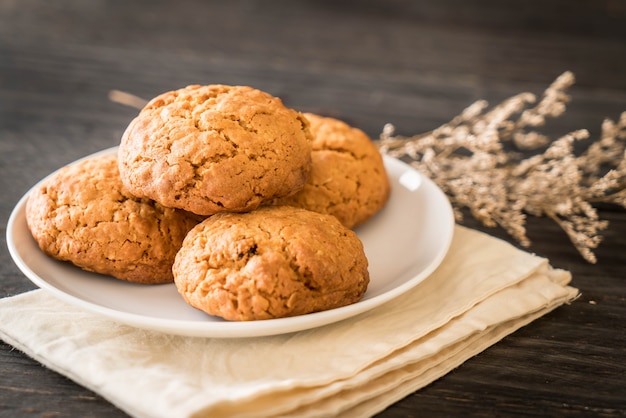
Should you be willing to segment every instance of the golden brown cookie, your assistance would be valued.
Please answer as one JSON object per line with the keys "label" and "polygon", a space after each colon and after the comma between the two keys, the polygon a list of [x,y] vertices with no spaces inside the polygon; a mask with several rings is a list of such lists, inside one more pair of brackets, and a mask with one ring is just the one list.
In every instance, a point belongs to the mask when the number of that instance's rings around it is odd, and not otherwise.
{"label": "golden brown cookie", "polygon": [[345,227],[352,228],[364,223],[380,210],[387,202],[390,192],[390,184],[381,155],[371,139],[362,131],[334,118],[323,117],[306,112],[305,116],[310,122],[313,135],[312,168],[309,178],[303,189],[294,195],[275,200],[273,204],[290,205],[308,209],[317,212],[335,215]]}
{"label": "golden brown cookie", "polygon": [[307,120],[299,113],[284,106],[280,99],[250,87],[217,85],[201,86],[195,85],[160,95],[150,101],[129,125],[122,138],[119,152],[121,177],[128,189],[137,196],[150,198],[166,206],[178,208],[202,215],[208,215],[220,212],[242,212],[252,210],[264,202],[274,198],[289,195],[302,188],[309,174],[311,162],[311,136]]}
{"label": "golden brown cookie", "polygon": [[173,282],[171,268],[175,256],[187,232],[201,220],[198,216],[175,209],[167,208],[150,200],[135,198],[124,189],[119,174],[116,155],[90,158],[65,167],[52,175],[33,191],[27,202],[26,213],[27,224],[39,246],[47,255],[60,260],[69,261],[85,270],[109,275],[132,282],[147,284]]}
{"label": "golden brown cookie", "polygon": [[346,228],[334,217],[288,206],[267,206],[248,213],[222,213],[209,217],[189,232],[177,256],[173,268],[176,286],[179,292],[190,305],[210,314],[237,321],[257,320],[295,316],[339,307],[357,302],[363,297],[369,282],[368,263],[361,242],[354,232]]}

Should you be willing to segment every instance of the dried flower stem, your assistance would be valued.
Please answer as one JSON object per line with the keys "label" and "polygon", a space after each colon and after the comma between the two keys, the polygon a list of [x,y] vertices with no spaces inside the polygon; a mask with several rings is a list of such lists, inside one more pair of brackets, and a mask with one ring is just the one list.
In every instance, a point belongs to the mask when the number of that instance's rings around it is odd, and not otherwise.
{"label": "dried flower stem", "polygon": [[[602,241],[601,231],[607,228],[608,222],[599,219],[598,214],[592,203],[604,202],[626,207],[626,111],[617,122],[605,119],[600,139],[592,144],[580,155],[574,154],[574,142],[589,138],[587,130],[574,131],[554,140],[535,130],[549,119],[563,115],[570,98],[566,91],[575,83],[573,73],[565,72],[547,88],[538,102],[532,93],[524,93],[511,97],[490,110],[486,101],[477,101],[452,120],[432,131],[408,137],[394,136],[394,126],[387,124],[380,135],[379,145],[382,153],[410,161],[412,165],[435,181],[449,197],[453,205],[457,221],[463,222],[461,209],[466,207],[477,220],[489,227],[500,226],[523,246],[530,246],[525,227],[526,215],[545,216],[555,221],[565,232],[584,259],[591,263],[598,261],[593,251]],[[533,150],[535,155],[523,157]]]}
{"label": "dried flower stem", "polygon": [[137,109],[141,109],[149,102],[144,99],[126,92],[118,90],[109,90],[109,99],[113,102],[117,103]]}

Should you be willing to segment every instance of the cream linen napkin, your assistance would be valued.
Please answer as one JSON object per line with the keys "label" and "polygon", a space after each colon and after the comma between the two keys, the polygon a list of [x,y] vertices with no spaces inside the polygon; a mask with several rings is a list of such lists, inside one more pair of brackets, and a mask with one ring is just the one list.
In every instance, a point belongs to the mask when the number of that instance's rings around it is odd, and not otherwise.
{"label": "cream linen napkin", "polygon": [[517,329],[577,296],[579,291],[567,285],[571,277],[568,272],[552,268],[545,259],[527,253],[491,236],[456,225],[452,247],[439,269],[414,289],[387,304],[353,318],[319,328],[286,335],[241,339],[215,339],[174,336],[130,327],[64,303],[40,289],[0,300],[0,336],[7,342],[43,364],[101,395],[131,415],[138,417],[266,417],[271,416],[326,417],[339,415],[349,417],[371,416],[412,392],[428,384]]}

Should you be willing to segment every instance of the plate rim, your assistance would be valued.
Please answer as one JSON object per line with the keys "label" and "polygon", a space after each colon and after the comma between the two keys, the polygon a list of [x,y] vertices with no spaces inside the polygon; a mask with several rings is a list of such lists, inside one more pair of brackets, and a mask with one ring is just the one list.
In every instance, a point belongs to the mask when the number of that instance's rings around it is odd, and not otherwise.
{"label": "plate rim", "polygon": [[[448,252],[452,242],[455,221],[451,203],[443,191],[430,179],[409,164],[396,158],[382,154],[385,165],[390,164],[399,164],[403,169],[412,171],[420,175],[420,181],[428,183],[444,204],[440,209],[446,212],[447,225],[443,230],[446,234],[442,239],[442,244],[435,256],[425,268],[401,284],[379,295],[342,307],[298,316],[257,321],[244,321],[204,322],[179,319],[158,318],[131,312],[126,312],[85,300],[59,288],[34,272],[22,257],[16,245],[14,235],[20,221],[26,222],[25,215],[26,202],[31,192],[49,177],[62,168],[53,171],[34,184],[18,201],[12,210],[7,223],[6,240],[10,256],[21,272],[35,285],[50,292],[59,299],[68,303],[128,325],[177,335],[201,337],[224,338],[242,338],[259,337],[291,333],[315,328],[344,320],[371,310],[398,297],[419,284],[438,268]],[[118,145],[85,156],[67,164],[73,164],[85,159],[116,152]],[[158,326],[154,324],[156,319]]]}

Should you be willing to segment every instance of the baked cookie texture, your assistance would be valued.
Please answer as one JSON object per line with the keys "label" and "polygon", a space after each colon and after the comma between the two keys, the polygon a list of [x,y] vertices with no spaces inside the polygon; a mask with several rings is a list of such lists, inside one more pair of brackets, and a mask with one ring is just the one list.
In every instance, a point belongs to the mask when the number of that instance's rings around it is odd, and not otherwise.
{"label": "baked cookie texture", "polygon": [[167,208],[153,201],[134,197],[124,188],[119,174],[117,157],[113,155],[86,159],[60,169],[45,180],[30,194],[26,207],[26,218],[29,229],[41,249],[52,258],[71,262],[82,269],[112,276],[127,281],[144,284],[168,283],[174,281],[171,269],[175,256],[187,232],[202,220],[199,216],[175,209]]}
{"label": "baked cookie texture", "polygon": [[284,198],[274,200],[273,204],[294,206],[332,215],[338,218],[343,225],[349,228],[353,228],[364,223],[384,207],[390,195],[390,184],[382,157],[372,140],[361,130],[350,126],[342,121],[305,112],[305,117],[309,120],[313,136],[312,153],[312,171],[303,189],[295,194]]}
{"label": "baked cookie texture", "polygon": [[369,283],[368,262],[361,242],[354,232],[340,224],[335,217],[289,206],[267,206],[248,213],[222,213],[209,217],[190,231],[176,257],[173,269],[177,289],[188,304],[209,314],[235,321],[259,320],[295,316],[339,307],[357,302],[362,298]]}
{"label": "baked cookie texture", "polygon": [[205,86],[194,85],[164,93],[152,99],[129,125],[123,135],[119,150],[120,171],[125,185],[136,196],[153,199],[165,206],[183,209],[201,215],[209,215],[221,212],[242,212],[249,211],[274,198],[290,195],[301,189],[307,180],[311,164],[311,135],[308,122],[303,115],[284,106],[280,99],[248,86],[209,85]]}

